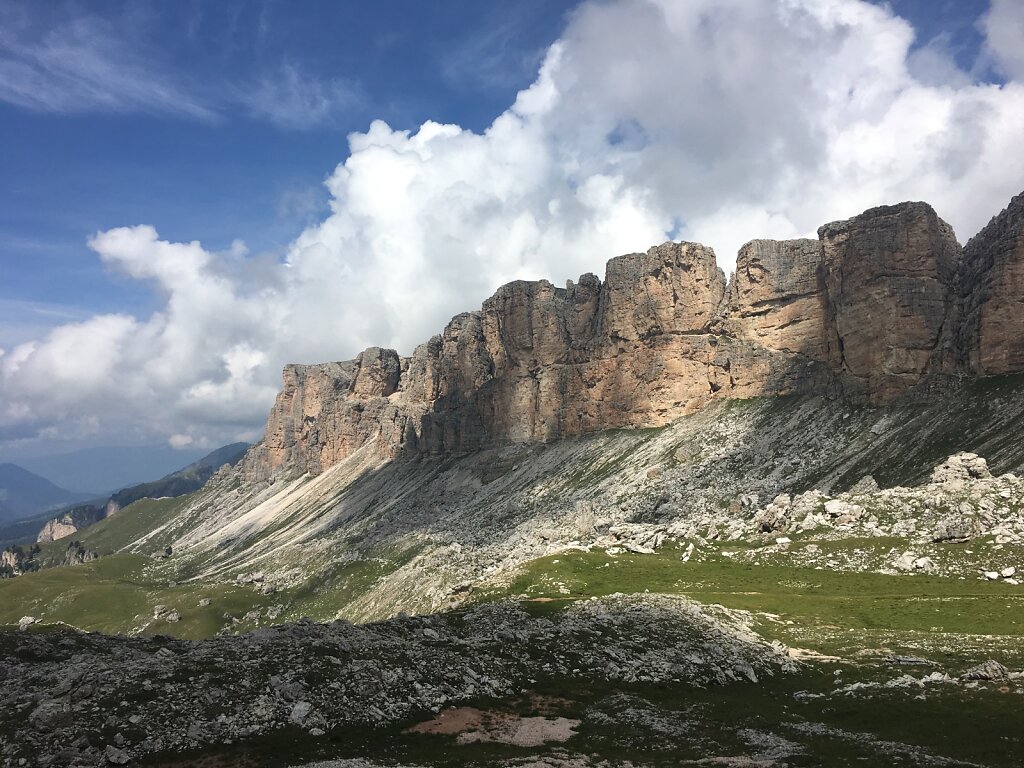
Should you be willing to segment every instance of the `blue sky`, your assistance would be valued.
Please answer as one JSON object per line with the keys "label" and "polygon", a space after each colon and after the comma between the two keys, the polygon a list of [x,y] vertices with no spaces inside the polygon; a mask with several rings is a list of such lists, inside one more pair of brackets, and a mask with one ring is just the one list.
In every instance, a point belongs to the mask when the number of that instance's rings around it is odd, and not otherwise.
{"label": "blue sky", "polygon": [[901,198],[929,199],[964,240],[1024,186],[1022,136],[1024,2],[936,0],[800,0],[794,3],[693,0],[494,1],[274,2],[8,1],[0,3],[0,376],[0,458],[74,449],[90,443],[170,442],[193,450],[257,436],[284,362],[345,358],[374,343],[407,352],[511,278],[561,279],[602,270],[606,258],[674,236],[714,245],[726,270],[740,243],[752,237],[805,237],[821,223]]}
{"label": "blue sky", "polygon": [[[224,249],[241,236],[255,250],[277,254],[327,207],[323,179],[346,154],[345,135],[381,118],[396,127],[414,128],[427,119],[455,122],[477,131],[487,126],[534,77],[545,48],[558,36],[571,3],[552,0],[500,2],[390,0],[386,2],[134,2],[10,3],[0,6],[0,26],[7,27],[0,56],[9,61],[34,60],[12,48],[44,49],[65,46],[95,65],[120,69],[144,91],[152,78],[169,92],[138,99],[115,93],[109,102],[75,96],[84,87],[71,78],[49,77],[55,93],[50,103],[0,101],[0,266],[0,347],[25,340],[63,319],[110,311],[148,312],[154,307],[150,293],[111,275],[85,245],[89,234],[123,224],[155,223],[169,239],[198,240],[215,249]],[[284,92],[296,84],[303,94],[290,106]]]}

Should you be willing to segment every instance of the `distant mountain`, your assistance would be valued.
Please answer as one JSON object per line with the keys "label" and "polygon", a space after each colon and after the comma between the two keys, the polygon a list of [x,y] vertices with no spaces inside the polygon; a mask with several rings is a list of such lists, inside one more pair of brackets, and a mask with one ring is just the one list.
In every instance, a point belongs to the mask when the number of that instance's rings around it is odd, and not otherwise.
{"label": "distant mountain", "polygon": [[226,464],[235,465],[243,456],[250,445],[240,442],[221,447],[192,463],[157,480],[124,488],[111,495],[108,499],[67,509],[61,514],[43,521],[33,530],[35,541],[46,542],[63,538],[119,512],[123,508],[141,499],[183,496],[201,488],[218,469]]}
{"label": "distant mountain", "polygon": [[48,478],[61,487],[89,493],[93,496],[105,496],[116,490],[166,476],[177,471],[185,465],[203,459],[203,450],[178,450],[166,445],[146,446],[97,447],[78,450],[63,454],[15,459],[17,463],[30,471]]}
{"label": "distant mountain", "polygon": [[34,515],[91,498],[92,494],[76,493],[62,488],[45,478],[12,463],[0,464],[0,522],[9,522]]}
{"label": "distant mountain", "polygon": [[234,465],[242,458],[249,446],[249,443],[239,442],[219,448],[185,467],[154,481],[140,484],[123,489],[112,495],[107,503],[109,509],[113,503],[119,509],[142,498],[177,497],[199,489],[224,464]]}

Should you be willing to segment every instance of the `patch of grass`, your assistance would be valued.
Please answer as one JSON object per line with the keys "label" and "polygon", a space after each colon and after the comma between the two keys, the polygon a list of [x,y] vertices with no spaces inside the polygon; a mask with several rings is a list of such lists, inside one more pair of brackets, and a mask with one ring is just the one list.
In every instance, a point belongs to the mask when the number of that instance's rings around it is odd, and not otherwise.
{"label": "patch of grass", "polygon": [[[416,546],[402,549],[382,549],[360,559],[330,565],[302,585],[265,595],[252,586],[204,579],[184,580],[182,575],[190,570],[190,562],[153,561],[148,556],[120,553],[78,566],[45,569],[0,582],[0,625],[13,625],[28,614],[48,624],[62,622],[86,630],[117,634],[133,633],[162,634],[189,639],[210,637],[225,629],[239,633],[263,625],[307,617],[329,622],[367,592],[377,582],[411,560],[419,550]],[[153,607],[160,604],[179,612],[180,621],[153,620]],[[280,605],[279,614],[270,620],[266,608]],[[261,612],[260,619],[245,619],[246,614]],[[147,514],[159,513],[160,507],[145,510]]]}
{"label": "patch of grass", "polygon": [[[174,498],[142,499],[124,508],[114,515],[99,522],[75,535],[85,546],[96,550],[103,554],[109,554],[120,550],[148,534],[183,510],[193,500],[194,494]],[[150,549],[155,551],[169,544],[173,536],[162,537],[156,536],[152,541]]]}
{"label": "patch of grass", "polygon": [[[240,617],[247,612],[260,609],[281,601],[278,595],[260,595],[251,589],[229,584],[192,582],[172,585],[152,580],[147,574],[148,558],[139,555],[117,554],[78,566],[47,569],[0,582],[0,625],[16,625],[22,616],[31,615],[49,624],[61,622],[86,630],[115,634],[127,634],[144,627],[145,634],[165,634],[192,639],[212,636],[225,625],[224,613]],[[152,621],[153,609],[158,603],[177,610],[181,617],[179,622]],[[211,600],[208,606],[200,606],[199,601],[204,598]]]}
{"label": "patch of grass", "polygon": [[850,650],[849,646],[883,639],[889,642],[907,640],[909,635],[972,635],[1003,636],[1015,646],[1024,647],[1018,638],[1024,636],[1024,590],[1000,583],[926,576],[892,576],[874,573],[847,573],[824,569],[749,564],[724,560],[682,562],[675,547],[651,555],[621,554],[613,557],[602,551],[562,553],[529,562],[506,587],[485,592],[484,599],[515,595],[553,600],[549,603],[530,603],[539,611],[549,611],[572,600],[617,593],[653,592],[688,595],[699,601],[750,611],[767,617],[758,627],[765,635],[791,644],[817,640],[816,650],[827,653]]}
{"label": "patch of grass", "polygon": [[122,555],[98,560],[81,566],[47,569],[0,582],[0,624],[16,624],[22,616],[31,615],[51,622],[62,621],[73,625],[110,633],[122,633],[129,629],[132,617],[139,613],[148,613],[151,609],[146,600],[145,591],[137,581],[146,559],[138,556]]}
{"label": "patch of grass", "polygon": [[292,620],[305,616],[327,620],[332,619],[365,593],[382,578],[398,569],[401,563],[386,557],[368,557],[331,566],[324,575],[301,586],[291,594],[285,617]]}

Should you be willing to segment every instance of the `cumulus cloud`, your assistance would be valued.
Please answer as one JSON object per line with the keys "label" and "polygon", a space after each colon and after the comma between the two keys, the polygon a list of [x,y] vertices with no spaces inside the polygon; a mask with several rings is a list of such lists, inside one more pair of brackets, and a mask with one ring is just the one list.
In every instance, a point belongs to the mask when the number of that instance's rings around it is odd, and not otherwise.
{"label": "cumulus cloud", "polygon": [[[572,15],[562,38],[547,51],[535,81],[482,134],[432,120],[409,132],[379,122],[349,137],[350,154],[327,179],[331,211],[292,243],[285,260],[271,269],[246,257],[241,247],[217,255],[194,243],[164,242],[152,227],[138,226],[98,233],[89,244],[112,269],[158,286],[167,298],[160,311],[145,319],[109,315],[60,327],[44,339],[15,347],[0,358],[4,428],[81,422],[81,429],[148,428],[181,444],[231,439],[258,426],[278,386],[281,364],[348,358],[369,344],[394,346],[404,353],[440,330],[452,314],[475,307],[501,283],[516,278],[568,279],[587,271],[601,272],[606,259],[672,238],[705,241],[729,270],[740,244],[754,237],[813,236],[818,226],[880,204],[915,198],[930,201],[965,240],[1024,186],[1024,85],[1013,79],[1004,84],[975,83],[944,61],[939,49],[912,55],[913,28],[885,7],[857,0],[689,0],[618,0],[584,4]],[[991,31],[988,43],[1014,77],[1011,50]],[[996,2],[988,19],[1010,7]]]}
{"label": "cumulus cloud", "polygon": [[1024,5],[1017,0],[992,0],[988,13],[983,17],[981,25],[986,38],[986,47],[996,66],[1005,76],[1019,81],[1024,79],[1024,23]]}

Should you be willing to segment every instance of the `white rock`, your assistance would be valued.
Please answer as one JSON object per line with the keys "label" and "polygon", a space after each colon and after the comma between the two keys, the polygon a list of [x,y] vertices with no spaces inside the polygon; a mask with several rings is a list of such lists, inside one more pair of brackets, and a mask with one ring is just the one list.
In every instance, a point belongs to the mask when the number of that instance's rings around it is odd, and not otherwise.
{"label": "white rock", "polygon": [[858,519],[863,515],[864,511],[863,507],[840,500],[836,499],[832,499],[824,503],[824,510],[833,518],[846,517],[850,519]]}
{"label": "white rock", "polygon": [[1013,577],[1016,573],[1016,568],[1011,566],[1003,569],[1000,573],[1000,577],[1007,578]]}
{"label": "white rock", "polygon": [[305,720],[312,708],[312,705],[306,701],[299,701],[294,705],[290,714],[291,721],[297,724],[301,724]]}
{"label": "white rock", "polygon": [[916,558],[913,565],[916,570],[921,570],[927,572],[931,572],[935,567],[934,561],[927,557]]}
{"label": "white rock", "polygon": [[917,558],[916,554],[910,551],[906,551],[897,558],[893,565],[894,568],[901,571],[910,571],[914,569],[914,565]]}

